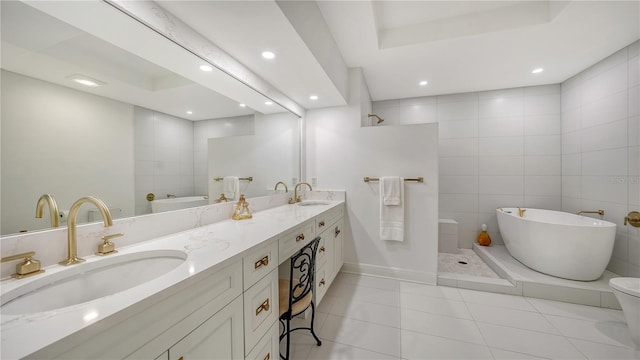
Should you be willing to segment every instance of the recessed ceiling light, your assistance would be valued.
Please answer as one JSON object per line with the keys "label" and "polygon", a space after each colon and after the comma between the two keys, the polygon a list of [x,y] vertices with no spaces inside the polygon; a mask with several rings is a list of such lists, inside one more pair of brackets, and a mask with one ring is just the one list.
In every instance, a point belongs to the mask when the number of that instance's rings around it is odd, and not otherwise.
{"label": "recessed ceiling light", "polygon": [[275,54],[273,52],[269,51],[265,51],[263,52],[262,53],[262,57],[266,59],[273,59],[275,58]]}
{"label": "recessed ceiling light", "polygon": [[189,110],[185,112],[190,115],[194,113],[193,112]]}
{"label": "recessed ceiling light", "polygon": [[214,69],[211,66],[207,65],[202,65],[200,66],[200,70],[201,70],[205,72],[210,72]]}
{"label": "recessed ceiling light", "polygon": [[531,71],[532,74],[537,74],[542,72],[545,70],[542,68],[537,68]]}
{"label": "recessed ceiling light", "polygon": [[266,101],[265,104],[266,105],[271,105],[274,103],[270,101]]}
{"label": "recessed ceiling light", "polygon": [[425,86],[429,83],[425,80],[421,81],[419,83],[420,86]]}
{"label": "recessed ceiling light", "polygon": [[76,74],[77,75],[72,75],[68,77],[71,80],[75,82],[86,86],[93,87],[97,87],[105,85],[105,83],[101,81],[82,75]]}
{"label": "recessed ceiling light", "polygon": [[312,95],[308,97],[310,98],[308,99],[314,100],[318,100],[319,97],[316,95]]}
{"label": "recessed ceiling light", "polygon": [[246,107],[246,104],[242,103],[240,103],[239,106],[242,107]]}

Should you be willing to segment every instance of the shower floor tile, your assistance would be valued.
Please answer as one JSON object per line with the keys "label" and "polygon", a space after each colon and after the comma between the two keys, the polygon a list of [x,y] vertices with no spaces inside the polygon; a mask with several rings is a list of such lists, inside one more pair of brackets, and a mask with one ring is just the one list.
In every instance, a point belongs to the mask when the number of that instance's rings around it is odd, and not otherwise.
{"label": "shower floor tile", "polygon": [[459,253],[455,254],[449,253],[438,253],[438,273],[449,273],[460,274],[490,278],[500,278],[497,273],[492,270],[472,249],[458,249]]}

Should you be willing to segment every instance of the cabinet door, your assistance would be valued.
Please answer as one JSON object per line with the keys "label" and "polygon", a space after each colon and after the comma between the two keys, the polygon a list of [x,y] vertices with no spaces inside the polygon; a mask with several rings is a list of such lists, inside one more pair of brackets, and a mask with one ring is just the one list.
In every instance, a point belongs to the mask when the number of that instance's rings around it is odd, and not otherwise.
{"label": "cabinet door", "polygon": [[215,359],[244,359],[243,326],[243,306],[242,297],[238,297],[227,306],[211,317],[198,327],[169,349],[169,360]]}
{"label": "cabinet door", "polygon": [[333,276],[335,277],[340,270],[344,262],[343,237],[343,228],[344,220],[342,219],[333,226],[332,232],[332,236],[334,241],[333,253],[334,253],[334,264]]}
{"label": "cabinet door", "polygon": [[279,289],[278,274],[275,270],[247,290],[244,294],[244,331],[245,335],[244,342],[246,355],[250,352],[267,331],[276,323],[279,315]]}

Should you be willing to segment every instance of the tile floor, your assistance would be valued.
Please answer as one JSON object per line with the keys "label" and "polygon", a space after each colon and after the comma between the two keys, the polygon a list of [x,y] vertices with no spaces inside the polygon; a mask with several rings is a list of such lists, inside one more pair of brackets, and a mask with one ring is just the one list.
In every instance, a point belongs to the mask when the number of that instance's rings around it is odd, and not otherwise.
{"label": "tile floor", "polygon": [[640,359],[640,350],[634,347],[621,311],[525,297],[440,286],[433,286],[359,275],[340,273],[317,309],[316,331],[324,343],[318,348],[308,333],[301,331],[292,335],[292,359],[510,359]]}

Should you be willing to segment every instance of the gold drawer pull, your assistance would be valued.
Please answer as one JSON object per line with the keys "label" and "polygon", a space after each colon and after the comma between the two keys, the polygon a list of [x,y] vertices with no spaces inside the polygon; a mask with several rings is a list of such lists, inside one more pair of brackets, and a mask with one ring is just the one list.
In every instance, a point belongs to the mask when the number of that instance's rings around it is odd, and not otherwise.
{"label": "gold drawer pull", "polygon": [[326,282],[325,281],[323,277],[319,283],[320,286],[324,286]]}
{"label": "gold drawer pull", "polygon": [[263,360],[270,360],[270,353],[267,353],[267,354],[264,358]]}
{"label": "gold drawer pull", "polygon": [[177,360],[184,360],[183,356],[182,356]]}
{"label": "gold drawer pull", "polygon": [[263,266],[268,266],[269,262],[269,259],[268,254],[261,259],[255,262],[254,267],[256,269],[257,269]]}
{"label": "gold drawer pull", "polygon": [[269,302],[269,298],[267,298],[256,310],[256,316],[260,314],[263,310],[266,311],[268,311],[270,307]]}
{"label": "gold drawer pull", "polygon": [[341,231],[338,226],[337,228],[336,226],[335,231],[335,237],[337,237],[340,233]]}
{"label": "gold drawer pull", "polygon": [[303,241],[305,239],[304,234],[301,234],[296,237],[296,242]]}
{"label": "gold drawer pull", "polygon": [[319,248],[319,252],[323,253],[324,251],[325,253],[325,247],[323,246]]}
{"label": "gold drawer pull", "polygon": [[320,221],[318,224],[318,227],[323,227],[325,226],[325,222],[324,221]]}

